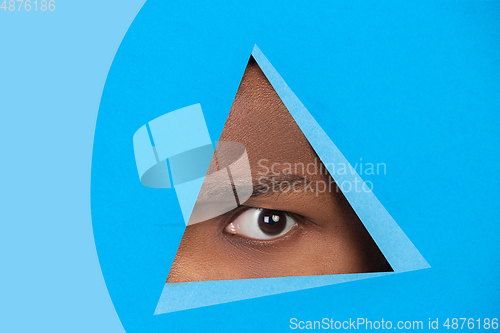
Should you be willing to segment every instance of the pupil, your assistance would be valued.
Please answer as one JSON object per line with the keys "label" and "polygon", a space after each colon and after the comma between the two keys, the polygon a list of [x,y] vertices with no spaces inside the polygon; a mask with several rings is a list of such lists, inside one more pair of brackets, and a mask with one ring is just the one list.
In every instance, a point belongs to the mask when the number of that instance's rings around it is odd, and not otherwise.
{"label": "pupil", "polygon": [[279,234],[285,229],[286,225],[286,215],[283,211],[264,209],[259,213],[258,224],[260,229],[267,235],[273,236]]}

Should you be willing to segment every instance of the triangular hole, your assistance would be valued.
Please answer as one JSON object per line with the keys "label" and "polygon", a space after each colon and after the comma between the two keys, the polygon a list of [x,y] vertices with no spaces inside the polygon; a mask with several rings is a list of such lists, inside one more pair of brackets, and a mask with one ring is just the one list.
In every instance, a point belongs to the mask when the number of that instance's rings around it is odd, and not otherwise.
{"label": "triangular hole", "polygon": [[[211,219],[187,227],[169,275],[167,282],[183,282],[339,274],[377,272],[391,272],[392,268],[343,194],[339,189],[307,139],[252,56],[245,71],[220,139],[221,142],[236,142],[242,144],[246,150],[253,181],[253,194],[238,207]],[[198,201],[194,212],[200,207]],[[235,198],[239,194],[234,190]],[[234,182],[230,176],[234,188]]]}

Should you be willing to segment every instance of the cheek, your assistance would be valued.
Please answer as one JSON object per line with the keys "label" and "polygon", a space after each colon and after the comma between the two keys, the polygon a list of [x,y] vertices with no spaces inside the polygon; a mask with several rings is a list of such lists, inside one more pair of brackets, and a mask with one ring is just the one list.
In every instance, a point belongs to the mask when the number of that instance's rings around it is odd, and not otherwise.
{"label": "cheek", "polygon": [[335,274],[363,272],[367,270],[367,264],[365,248],[365,244],[358,230],[349,226],[331,228],[331,230],[305,230],[296,236],[274,246],[238,251],[238,256],[244,260],[245,264],[246,274],[255,277],[268,277]]}
{"label": "cheek", "polygon": [[179,282],[271,277],[307,275],[316,275],[363,272],[367,270],[366,245],[363,235],[359,228],[348,226],[317,230],[302,229],[289,238],[283,240],[270,245],[251,245],[243,241],[232,241],[222,234],[217,224],[207,222],[188,227],[183,238],[170,273],[167,282]]}
{"label": "cheek", "polygon": [[219,265],[215,259],[217,251],[215,245],[218,243],[216,235],[217,235],[215,226],[207,223],[209,222],[205,222],[187,227],[178,250],[168,277],[167,282],[184,282],[206,280],[213,280],[214,274]]}

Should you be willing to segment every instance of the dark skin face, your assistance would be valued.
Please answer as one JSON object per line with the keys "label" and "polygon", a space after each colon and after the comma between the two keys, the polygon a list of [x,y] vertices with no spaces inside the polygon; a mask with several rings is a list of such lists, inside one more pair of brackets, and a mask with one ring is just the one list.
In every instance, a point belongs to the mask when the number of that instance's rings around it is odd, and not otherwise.
{"label": "dark skin face", "polygon": [[[178,282],[315,275],[391,271],[390,266],[343,195],[336,186],[328,173],[316,171],[312,173],[301,169],[286,169],[287,165],[321,163],[313,149],[257,64],[251,59],[246,69],[220,140],[243,143],[247,151],[255,188],[253,196],[239,207],[223,215],[187,227],[169,275],[166,282]],[[276,237],[261,239],[239,227],[244,224],[258,231],[257,217],[259,210],[254,208],[269,209],[286,212],[288,230]],[[329,190],[322,192],[304,191],[299,183],[298,191],[259,191],[259,179],[262,175],[273,176],[280,181],[284,179],[306,179],[315,183],[333,184]],[[275,164],[274,173],[270,174],[262,165],[269,167]]]}

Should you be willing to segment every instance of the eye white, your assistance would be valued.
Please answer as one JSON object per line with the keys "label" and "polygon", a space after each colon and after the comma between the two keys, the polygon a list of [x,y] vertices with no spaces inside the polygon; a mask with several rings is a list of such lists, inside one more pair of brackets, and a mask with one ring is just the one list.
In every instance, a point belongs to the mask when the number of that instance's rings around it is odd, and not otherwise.
{"label": "eye white", "polygon": [[[267,240],[277,238],[289,232],[297,223],[289,214],[285,214],[286,218],[286,224],[283,230],[279,234],[271,235],[265,233],[259,226],[259,216],[264,209],[252,208],[247,210],[238,216],[234,221],[230,223],[226,226],[225,231],[231,234],[238,235],[248,238],[252,239],[263,240]],[[271,218],[277,222],[279,216],[273,215]]]}

